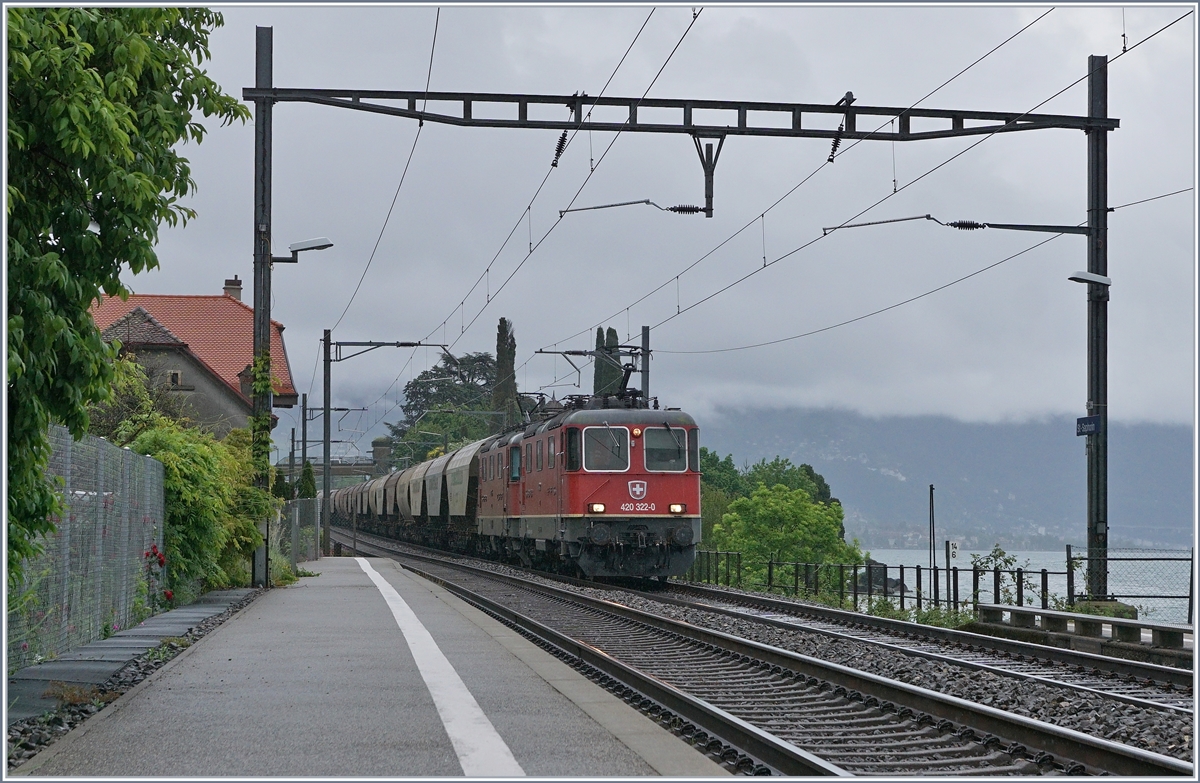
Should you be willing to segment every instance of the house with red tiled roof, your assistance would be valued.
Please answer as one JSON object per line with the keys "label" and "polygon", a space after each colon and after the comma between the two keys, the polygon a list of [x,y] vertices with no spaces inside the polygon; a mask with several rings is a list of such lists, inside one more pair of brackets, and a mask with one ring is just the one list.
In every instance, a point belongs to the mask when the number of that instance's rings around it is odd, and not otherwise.
{"label": "house with red tiled roof", "polygon": [[[124,350],[134,353],[154,384],[163,385],[183,398],[189,417],[222,438],[231,428],[246,427],[253,410],[249,368],[253,357],[253,309],[241,301],[241,281],[236,277],[226,281],[222,295],[175,295],[131,294],[126,300],[108,296],[92,304],[93,319],[107,341],[119,340]],[[274,385],[273,407],[293,407],[298,401],[283,339],[283,324],[271,320],[271,362]]]}

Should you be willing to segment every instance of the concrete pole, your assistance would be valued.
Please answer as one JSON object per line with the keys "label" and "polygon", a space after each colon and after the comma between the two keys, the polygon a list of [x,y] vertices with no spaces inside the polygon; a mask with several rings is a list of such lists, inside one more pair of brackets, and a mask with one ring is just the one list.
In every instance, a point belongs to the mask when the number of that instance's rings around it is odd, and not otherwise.
{"label": "concrete pole", "polygon": [[[1088,591],[1090,597],[1104,599],[1107,595],[1108,556],[1107,537],[1107,311],[1109,286],[1088,282],[1088,415],[1100,416],[1097,432],[1087,435],[1087,498]],[[1088,132],[1088,272],[1107,277],[1107,130],[1093,129]],[[1107,55],[1092,55],[1088,61],[1088,118],[1107,118]]]}
{"label": "concrete pole", "polygon": [[642,356],[641,365],[642,385],[642,398],[648,408],[649,407],[650,387],[650,326],[642,326],[641,338]]}
{"label": "concrete pole", "polygon": [[323,552],[327,557],[330,553],[330,515],[329,498],[331,490],[331,466],[330,459],[331,437],[331,385],[331,330],[326,329],[323,333],[323,394],[324,398],[323,413],[323,469],[321,513]]}
{"label": "concrete pole", "polygon": [[[254,238],[254,314],[253,355],[255,359],[265,361],[269,373],[270,365],[271,233],[271,216],[272,102],[267,99],[255,99]],[[273,29],[269,27],[256,27],[256,88],[269,88],[273,87]],[[265,460],[269,463],[270,414],[272,406],[271,391],[253,393],[253,417],[268,417],[266,437],[251,438],[255,461],[260,462],[264,457],[263,450],[268,450]],[[252,584],[257,586],[269,585],[267,544],[265,540],[252,559]],[[264,475],[256,476],[256,484],[269,492],[270,470]],[[269,520],[260,520],[261,532],[269,534]]]}

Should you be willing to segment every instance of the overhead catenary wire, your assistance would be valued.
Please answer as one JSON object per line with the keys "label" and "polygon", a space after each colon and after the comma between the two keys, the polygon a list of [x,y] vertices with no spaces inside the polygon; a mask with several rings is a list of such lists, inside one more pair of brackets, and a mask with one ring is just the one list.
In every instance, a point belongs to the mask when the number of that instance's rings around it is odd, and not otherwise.
{"label": "overhead catenary wire", "polygon": [[[414,155],[423,127],[423,121],[420,121],[396,190],[370,255],[358,282],[346,306],[330,331],[335,330],[340,324],[348,312],[353,303],[370,268],[392,215]],[[440,6],[435,16],[435,23],[427,73],[425,91],[428,95],[440,16]],[[427,98],[422,107],[423,112],[427,102]]]}
{"label": "overhead catenary wire", "polygon": [[[1129,49],[1126,51],[1131,51],[1138,46],[1139,46],[1152,38],[1156,35],[1157,35],[1164,30],[1170,27],[1170,26],[1187,17],[1188,14],[1185,14],[1170,24],[1167,25],[1139,42]],[[1047,99],[1047,101],[1051,100],[1064,92],[1072,87],[1076,84],[1083,80],[1083,79],[1087,77],[1085,76],[1068,86],[1054,95]],[[1162,198],[1169,194],[1165,194],[1162,196],[1158,196],[1146,200],[1153,200],[1158,198]],[[927,176],[933,172],[936,168],[926,173],[921,177]],[[983,142],[981,141],[985,140],[990,137],[986,137],[979,142],[978,142],[974,145],[972,145],[972,147],[977,146],[977,144]],[[525,367],[528,363],[529,359],[521,365],[521,367]],[[1118,57],[1114,57],[1112,61],[1114,61],[1120,57],[1121,55],[1116,56]],[[963,154],[964,153],[970,149],[969,147],[968,150],[964,150],[964,151],[959,153],[959,155]],[[947,165],[945,164],[951,161],[947,161],[939,165]],[[868,210],[876,206],[877,205],[873,205],[870,207],[868,207]],[[688,309],[690,309],[696,305],[690,305]],[[863,210],[865,211],[859,213],[860,215],[866,212],[867,210]],[[760,214],[760,216],[755,216],[757,217],[761,217],[761,214],[765,214],[765,212]],[[1182,191],[1176,191],[1179,192],[1186,192],[1186,190]],[[843,151],[842,155],[844,152],[848,151],[849,147],[847,150]],[[777,261],[782,259],[783,257],[779,258],[781,259],[777,259]],[[797,252],[795,249],[792,253]],[[1029,110],[1033,112],[1033,109]],[[851,221],[854,218],[850,218]],[[798,250],[803,248],[799,248],[796,250]],[[788,194],[785,194],[785,198],[786,196]],[[752,222],[748,225],[752,224],[753,220]],[[672,276],[675,277],[679,277],[677,276]],[[1039,106],[1041,105],[1043,104],[1039,104]],[[958,157],[957,155],[954,157]],[[953,282],[950,284],[954,284]],[[623,308],[621,309],[625,309],[627,308]],[[585,330],[585,332],[587,331],[589,330]],[[1046,101],[1042,102],[1045,103]],[[1040,16],[1039,19],[1041,18]]]}
{"label": "overhead catenary wire", "polygon": [[[485,268],[484,272],[477,278],[462,299],[460,304],[470,297],[482,280],[490,280],[490,270],[494,265],[521,223],[527,219],[527,214],[543,189],[556,166],[552,164],[548,168],[542,180],[514,223],[512,229]],[[592,104],[592,109],[606,91],[654,14],[655,9],[652,8],[616,65]],[[562,147],[564,153],[570,146],[579,131],[575,129]],[[562,156],[556,151],[555,162]]]}
{"label": "overhead catenary wire", "polygon": [[[1060,233],[1049,237],[1002,259],[937,287],[882,308],[834,324],[787,337],[741,346],[717,349],[697,350],[681,350],[655,349],[657,353],[668,354],[702,354],[725,353],[775,345],[826,332],[861,321],[898,308],[942,291],[981,274],[1028,253],[1064,235]],[[1113,211],[1192,191],[1190,187],[1151,197],[1108,208]],[[927,218],[940,222],[928,216],[918,216],[907,220]],[[1077,225],[1086,226],[1086,221]]]}
{"label": "overhead catenary wire", "polygon": [[[703,9],[694,13],[691,21],[642,95],[634,105],[634,109],[639,105],[653,87],[682,44],[698,19]],[[530,252],[517,266],[501,284],[493,297],[498,296],[512,279],[520,270],[537,249],[554,231],[564,218],[560,215],[559,219],[551,224],[550,228],[538,240]],[[596,163],[595,168],[587,176],[567,205],[568,210],[572,207],[579,196],[616,142],[629,122],[627,118],[620,131],[618,130]],[[467,325],[468,330],[488,307],[491,302],[486,302]],[[457,343],[457,339],[450,347]]]}
{"label": "overhead catenary wire", "polygon": [[[486,302],[490,303],[493,296],[490,287],[490,271],[522,222],[526,221],[528,212],[540,194],[556,166],[551,165],[547,170],[542,180],[502,243],[479,277],[468,290],[454,311],[460,310],[482,280],[486,282],[487,290]],[[592,109],[605,93],[655,12],[653,7],[644,20],[593,102]],[[370,405],[373,406],[383,400],[396,385],[413,360],[415,349],[386,390]],[[443,322],[430,331],[423,339],[428,339],[454,315],[453,310]],[[577,129],[568,139],[563,148],[565,152],[578,133]],[[383,415],[385,416],[398,406],[392,406]]]}
{"label": "overhead catenary wire", "polygon": [[[726,244],[734,239],[752,225],[757,220],[762,220],[765,216],[765,214],[769,212],[781,203],[799,188],[809,181],[812,177],[827,165],[826,162],[820,166],[803,179],[787,192],[780,197],[758,216],[755,219],[748,222],[743,227],[727,238],[699,259],[694,262],[673,278],[675,280],[677,289],[677,299],[679,291],[679,282],[678,278],[683,274],[690,270],[717,251]],[[920,98],[912,103],[908,110],[910,110],[945,87],[964,74],[1019,35],[1044,18],[1055,9],[1051,8],[1027,24],[971,63],[959,71],[948,79]],[[629,310],[670,283],[670,278],[661,285],[638,300],[623,309]],[[490,278],[488,274],[496,259],[503,250],[504,244],[489,264],[481,278],[488,279],[490,284]],[[520,264],[509,276],[495,293],[495,295],[488,295],[488,304],[494,296],[499,294],[500,291],[520,268]],[[860,143],[870,137],[870,134],[865,138],[856,140],[851,144],[847,145],[846,149],[842,150],[839,154],[845,154],[855,147]],[[583,334],[589,333],[596,326],[594,325],[577,333],[567,338],[563,342],[574,338]],[[681,37],[679,42],[673,50],[668,58],[668,63],[683,39],[691,28],[691,24]],[[547,232],[537,244],[539,245],[553,230],[557,226],[556,222]],[[516,228],[520,223],[519,219],[514,225],[509,237],[505,241],[505,246],[511,237],[511,233],[515,232]],[[887,125],[886,121],[873,131],[871,135],[877,132]],[[589,168],[593,173],[598,164],[593,164],[589,161]],[[615,137],[606,149],[604,154],[612,147],[612,143],[615,143]],[[482,308],[480,312],[471,321],[472,325],[482,312]],[[520,366],[523,367],[533,358],[533,355]],[[385,416],[397,406],[393,406],[383,415]],[[693,15],[693,23],[699,15],[699,12]],[[612,76],[608,77],[610,83],[616,72],[615,68]],[[584,185],[580,187],[580,192],[588,181],[585,179]],[[648,22],[650,17],[648,16],[646,22],[643,22],[643,30],[647,21]],[[626,52],[626,56],[632,47],[633,43],[629,47]],[[663,68],[660,68],[659,73],[660,74],[667,63],[664,63]],[[523,265],[528,258],[526,255],[526,259],[522,260],[521,265]],[[682,311],[677,301],[677,308],[681,313]],[[388,391],[395,385],[396,381],[393,382]],[[472,287],[467,296],[473,291],[475,286]],[[537,193],[540,193],[541,187],[540,185]],[[621,62],[624,62],[625,56],[623,56]],[[574,140],[574,135],[572,135],[570,140]],[[573,204],[575,199],[573,198],[570,204]],[[603,161],[604,155],[602,155],[600,160]],[[610,319],[603,319],[601,323]],[[634,42],[638,39],[635,35]],[[659,78],[656,74],[655,81]],[[533,246],[536,251],[537,245]],[[652,88],[654,82],[650,83]],[[542,185],[546,184],[544,179]],[[889,122],[894,122],[894,120],[889,120]],[[589,138],[589,148],[590,146],[590,136]],[[475,285],[479,285],[477,280]],[[641,29],[638,34],[640,37]],[[537,192],[534,197],[536,200]],[[618,69],[621,63],[618,63]],[[547,178],[550,172],[548,170]],[[386,396],[386,393],[380,397]],[[602,89],[601,95],[604,93]],[[589,151],[589,159],[591,155]],[[576,197],[579,195],[577,191]],[[647,94],[650,88],[648,87]],[[595,103],[592,104],[594,108]],[[465,296],[463,301],[465,302]],[[398,375],[397,382],[399,377]]]}
{"label": "overhead catenary wire", "polygon": [[[1022,27],[933,89],[912,103],[902,114],[906,113],[953,82],[1044,18],[1055,9],[1051,8]],[[670,285],[676,278],[689,272],[743,233],[759,220],[759,216],[755,216],[733,233],[675,275],[666,279],[659,285],[628,305],[621,310],[634,307]],[[761,212],[760,216],[769,213],[807,183],[829,164],[828,159],[824,161]],[[893,120],[882,123],[863,138],[857,139],[838,154],[839,158],[863,142],[868,140]],[[603,324],[620,312],[619,310],[613,314],[559,341],[566,342],[588,333],[593,329]]]}
{"label": "overhead catenary wire", "polygon": [[[559,221],[552,224],[545,234],[543,234],[536,244],[535,244],[530,252],[522,261],[514,271],[510,274],[496,291],[497,296],[500,292],[520,269],[532,254],[545,240],[553,231],[554,229],[562,219],[560,215]],[[693,16],[692,22],[684,32],[680,39],[672,50],[667,59],[659,70],[654,78],[643,94],[642,99],[647,94],[659,77],[678,49],[679,45],[681,45],[684,39],[694,24],[699,15],[698,13]],[[584,181],[584,182],[576,192],[569,205],[573,204],[586,185],[588,180],[594,172],[596,167],[597,169],[602,162],[604,158],[612,147],[616,140],[616,136],[612,141],[605,150],[600,159]],[[514,368],[514,374],[524,368],[527,368],[528,363],[535,357],[532,354],[528,359],[520,365]],[[472,326],[482,313],[486,307],[485,303],[485,308],[481,308],[480,311],[476,313],[471,322],[467,324],[464,330],[468,329]],[[376,424],[384,418],[389,413],[397,407],[398,407],[399,403],[398,403],[387,410],[376,420]],[[448,350],[454,346],[461,337],[461,333],[459,337],[454,342],[450,344]],[[443,322],[443,325],[436,328],[443,328],[445,322]],[[516,226],[519,226],[519,221],[514,228],[514,232]],[[620,133],[618,130],[617,137]],[[372,425],[372,429],[373,427],[376,425]],[[622,62],[624,59],[622,57]],[[610,82],[612,77],[610,77]],[[393,381],[394,386],[395,381]],[[625,53],[628,54],[628,51]],[[647,22],[649,18],[648,16]],[[639,33],[640,36],[640,30]],[[615,70],[614,73],[615,76]],[[544,179],[543,182],[544,185]],[[536,193],[535,196],[536,199]]]}
{"label": "overhead catenary wire", "polygon": [[[653,325],[652,330],[711,300],[764,270],[810,247],[828,236],[830,232],[826,232],[806,242],[775,259],[768,265],[755,269]],[[833,228],[839,228],[848,224],[910,187],[914,185],[995,136],[999,131],[992,131],[901,187],[896,193],[889,193]],[[1113,57],[1108,63],[1114,62],[1193,13],[1191,10],[1145,38],[1124,52]],[[1090,71],[1026,111],[1016,119],[1029,114],[1090,77]]]}

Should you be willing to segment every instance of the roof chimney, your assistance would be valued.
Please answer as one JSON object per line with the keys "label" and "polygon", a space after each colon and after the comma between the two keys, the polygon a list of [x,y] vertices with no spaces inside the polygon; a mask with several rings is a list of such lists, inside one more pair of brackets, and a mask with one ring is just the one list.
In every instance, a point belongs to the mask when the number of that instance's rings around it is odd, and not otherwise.
{"label": "roof chimney", "polygon": [[236,274],[233,279],[226,279],[224,283],[224,294],[231,297],[236,300],[241,301],[241,294],[242,286],[240,280]]}

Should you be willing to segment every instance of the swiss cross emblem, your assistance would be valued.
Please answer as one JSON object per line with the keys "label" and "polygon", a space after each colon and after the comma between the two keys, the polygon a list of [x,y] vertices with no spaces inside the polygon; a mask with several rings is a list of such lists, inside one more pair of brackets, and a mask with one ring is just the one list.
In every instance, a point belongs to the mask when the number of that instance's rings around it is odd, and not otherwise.
{"label": "swiss cross emblem", "polygon": [[646,496],[647,490],[647,483],[644,481],[630,481],[628,484],[630,497],[636,500],[641,500]]}

